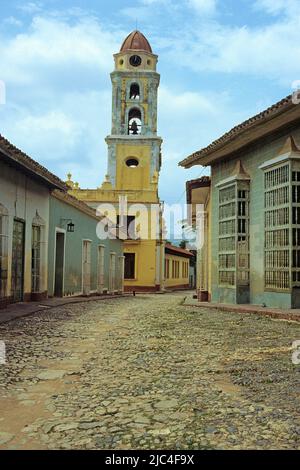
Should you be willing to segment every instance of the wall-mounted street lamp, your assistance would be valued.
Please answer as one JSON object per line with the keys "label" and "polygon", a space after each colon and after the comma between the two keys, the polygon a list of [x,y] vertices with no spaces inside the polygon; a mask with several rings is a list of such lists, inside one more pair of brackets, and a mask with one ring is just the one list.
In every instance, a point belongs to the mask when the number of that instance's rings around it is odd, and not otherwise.
{"label": "wall-mounted street lamp", "polygon": [[72,221],[68,223],[67,226],[67,232],[72,233],[74,233],[75,229],[75,226],[73,222]]}
{"label": "wall-mounted street lamp", "polygon": [[74,233],[75,229],[75,225],[72,220],[73,219],[69,219],[61,218],[61,225],[62,225],[66,223],[67,223],[67,232],[70,233]]}

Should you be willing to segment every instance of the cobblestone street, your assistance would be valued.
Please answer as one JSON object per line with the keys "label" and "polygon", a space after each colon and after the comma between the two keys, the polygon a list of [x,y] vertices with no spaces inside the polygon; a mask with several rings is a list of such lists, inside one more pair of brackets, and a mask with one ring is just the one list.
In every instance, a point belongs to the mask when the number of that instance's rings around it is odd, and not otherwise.
{"label": "cobblestone street", "polygon": [[0,366],[0,449],[273,449],[300,449],[300,366],[293,365],[291,359],[291,343],[300,338],[300,323],[273,320],[252,314],[242,315],[182,306],[185,294],[166,294],[129,297],[65,306],[0,325],[0,339],[7,343],[7,364]]}

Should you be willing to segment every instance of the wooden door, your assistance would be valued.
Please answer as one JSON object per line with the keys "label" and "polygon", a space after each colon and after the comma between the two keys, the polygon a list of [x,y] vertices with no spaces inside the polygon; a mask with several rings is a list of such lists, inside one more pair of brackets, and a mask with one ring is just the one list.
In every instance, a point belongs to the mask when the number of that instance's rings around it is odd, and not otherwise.
{"label": "wooden door", "polygon": [[55,264],[55,274],[54,295],[57,297],[63,297],[64,293],[64,267],[65,245],[65,234],[61,232],[56,232],[56,241]]}

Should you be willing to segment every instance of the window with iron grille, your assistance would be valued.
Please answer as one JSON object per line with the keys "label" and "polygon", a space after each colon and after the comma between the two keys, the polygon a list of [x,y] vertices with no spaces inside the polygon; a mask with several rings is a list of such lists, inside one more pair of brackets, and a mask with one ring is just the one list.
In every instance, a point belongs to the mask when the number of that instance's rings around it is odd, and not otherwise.
{"label": "window with iron grille", "polygon": [[292,264],[291,268],[292,274],[292,287],[300,287],[300,165],[299,168],[293,168],[292,175],[292,240]]}
{"label": "window with iron grille", "polygon": [[235,270],[236,272],[236,255],[235,251],[236,233],[236,207],[237,203],[236,196],[236,185],[235,183],[225,188],[219,190],[219,196],[219,285],[225,285],[234,286],[236,281]]}
{"label": "window with iron grille", "polygon": [[8,212],[6,208],[0,204],[0,299],[6,297],[7,286],[8,266]]}
{"label": "window with iron grille", "polygon": [[219,286],[234,286],[238,283],[247,285],[249,282],[249,181],[237,181],[219,190]]}
{"label": "window with iron grille", "polygon": [[239,182],[237,190],[237,280],[239,285],[248,285],[250,278],[249,272],[250,274],[249,233],[249,198],[250,194],[249,189],[249,182]]}
{"label": "window with iron grille", "polygon": [[32,228],[32,268],[31,272],[32,276],[32,293],[36,293],[40,292],[41,280],[41,226],[33,225]]}
{"label": "window with iron grille", "polygon": [[[291,212],[290,189],[290,164],[288,163],[281,166],[271,169],[265,171],[264,179],[265,185],[265,287],[270,289],[281,290],[287,290],[291,288],[290,271],[291,260],[290,245],[290,221]],[[292,206],[292,210],[297,209],[297,204]],[[295,223],[297,219],[297,214],[295,214]],[[295,234],[297,239],[297,232]]]}

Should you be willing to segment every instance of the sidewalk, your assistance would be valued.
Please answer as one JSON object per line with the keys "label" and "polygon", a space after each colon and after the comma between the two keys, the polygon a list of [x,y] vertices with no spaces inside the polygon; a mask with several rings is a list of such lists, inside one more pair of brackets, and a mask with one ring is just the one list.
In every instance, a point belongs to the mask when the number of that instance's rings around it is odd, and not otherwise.
{"label": "sidewalk", "polygon": [[105,300],[109,299],[110,300],[115,299],[132,295],[133,294],[128,294],[124,294],[108,295],[100,295],[71,297],[57,298],[50,298],[41,302],[22,302],[8,305],[6,308],[0,309],[0,324],[9,322],[10,321],[44,311],[50,310],[54,308],[70,304]]}
{"label": "sidewalk", "polygon": [[218,310],[222,312],[231,312],[241,314],[255,314],[264,316],[268,316],[276,319],[291,320],[295,321],[300,322],[300,309],[284,309],[263,307],[259,305],[245,304],[226,304],[207,302],[200,302],[196,299],[190,298],[192,297],[187,297],[182,305],[189,307],[193,307],[209,309],[214,309]]}

